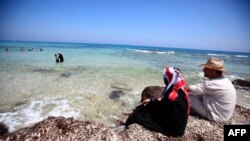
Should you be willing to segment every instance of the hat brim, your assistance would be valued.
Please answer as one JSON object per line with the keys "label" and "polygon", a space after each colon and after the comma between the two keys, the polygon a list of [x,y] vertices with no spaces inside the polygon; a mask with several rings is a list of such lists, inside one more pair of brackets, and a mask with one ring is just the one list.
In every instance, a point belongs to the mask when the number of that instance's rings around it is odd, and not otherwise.
{"label": "hat brim", "polygon": [[209,68],[215,70],[220,71],[224,73],[228,73],[227,72],[225,68],[222,68],[218,69],[206,64],[200,64],[199,67],[203,67],[206,68],[204,67]]}

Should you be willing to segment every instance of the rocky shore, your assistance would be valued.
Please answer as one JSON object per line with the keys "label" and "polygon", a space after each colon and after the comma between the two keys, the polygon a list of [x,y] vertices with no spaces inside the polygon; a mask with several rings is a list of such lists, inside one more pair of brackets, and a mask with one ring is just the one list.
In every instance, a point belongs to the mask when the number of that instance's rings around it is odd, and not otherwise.
{"label": "rocky shore", "polygon": [[[75,140],[98,141],[98,140],[121,141],[141,140],[146,141],[165,141],[172,140],[176,141],[199,140],[211,140],[215,141],[219,140],[223,140],[223,131],[224,125],[246,124],[250,125],[250,109],[247,109],[238,105],[237,104],[234,114],[230,120],[225,123],[217,123],[205,120],[195,115],[190,115],[188,121],[187,127],[184,136],[175,138],[166,136],[160,133],[154,132],[147,130],[141,126],[136,124],[131,125],[128,130],[118,130],[114,128],[110,128],[103,124],[94,122],[84,121],[80,121],[72,118],[56,117],[49,117],[29,127],[26,127],[10,133],[7,132],[7,128],[2,124],[0,124],[0,140],[6,141],[10,141],[39,140],[43,141],[56,140],[66,140],[64,141]],[[156,89],[153,85],[151,90],[154,90],[160,93],[161,92],[160,87]]]}

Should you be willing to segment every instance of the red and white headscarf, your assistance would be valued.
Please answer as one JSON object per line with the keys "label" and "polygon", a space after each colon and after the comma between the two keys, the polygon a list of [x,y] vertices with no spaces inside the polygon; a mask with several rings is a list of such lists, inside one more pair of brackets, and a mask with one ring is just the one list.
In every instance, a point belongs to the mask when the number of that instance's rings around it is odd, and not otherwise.
{"label": "red and white headscarf", "polygon": [[[179,69],[178,68],[170,67],[166,67],[163,71],[163,76],[164,82],[166,86],[164,93],[165,94],[170,88],[174,88],[173,89],[170,93],[168,97],[170,101],[175,101],[175,99],[176,99],[178,95],[178,91],[180,88],[183,89],[183,90],[186,94],[186,98],[188,98],[187,92],[186,92],[184,88],[185,84],[185,80],[182,75]],[[174,87],[171,87],[172,86]]]}

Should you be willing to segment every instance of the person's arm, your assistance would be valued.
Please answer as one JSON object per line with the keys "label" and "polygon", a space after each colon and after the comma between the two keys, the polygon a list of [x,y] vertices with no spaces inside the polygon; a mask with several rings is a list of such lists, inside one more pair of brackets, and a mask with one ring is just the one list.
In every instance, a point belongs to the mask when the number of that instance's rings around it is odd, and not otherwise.
{"label": "person's arm", "polygon": [[149,99],[144,99],[146,100],[142,101],[142,105],[146,106],[151,100],[148,98]]}
{"label": "person's arm", "polygon": [[206,91],[207,87],[206,82],[203,82],[198,84],[185,87],[188,92],[190,92],[190,94],[195,95],[199,95],[206,94],[207,90]]}
{"label": "person's arm", "polygon": [[153,98],[150,99],[149,97],[147,100],[146,98],[143,102],[142,100],[142,105],[146,106],[147,104],[151,102],[156,103],[160,102],[161,100],[161,98],[157,99]]}

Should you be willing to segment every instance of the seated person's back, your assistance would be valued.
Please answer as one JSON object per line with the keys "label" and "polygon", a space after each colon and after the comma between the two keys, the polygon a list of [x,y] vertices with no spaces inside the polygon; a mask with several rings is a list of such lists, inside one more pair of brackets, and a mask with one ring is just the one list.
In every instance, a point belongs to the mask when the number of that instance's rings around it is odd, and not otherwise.
{"label": "seated person's back", "polygon": [[[177,137],[175,136],[181,136],[184,134],[187,122],[189,111],[189,107],[190,107],[187,93],[184,89],[185,81],[182,76],[179,70],[175,68],[171,67],[167,67],[164,71],[164,81],[166,86],[160,96],[158,95],[154,95],[153,98],[149,96],[149,98],[145,98],[146,94],[142,95],[142,101],[143,105],[137,106],[133,113],[129,117],[125,123],[126,127],[133,123],[137,123],[141,125],[150,130],[160,132],[166,135]],[[160,86],[158,91],[162,91]],[[142,94],[145,92],[145,88]]]}

